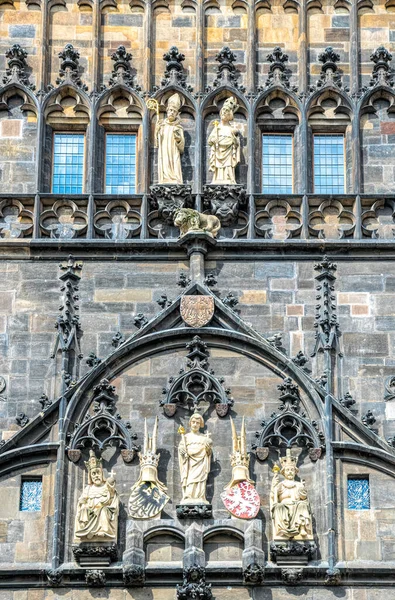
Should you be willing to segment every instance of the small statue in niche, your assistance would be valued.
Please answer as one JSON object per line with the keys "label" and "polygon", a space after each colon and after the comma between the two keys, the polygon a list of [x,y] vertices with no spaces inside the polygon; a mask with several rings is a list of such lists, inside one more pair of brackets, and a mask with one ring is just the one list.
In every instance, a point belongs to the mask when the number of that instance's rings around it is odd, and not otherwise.
{"label": "small statue in niche", "polygon": [[[291,451],[287,449],[285,457],[280,458],[281,468],[276,464],[273,469],[274,475],[271,486],[270,507],[273,529],[273,540],[313,540],[312,519],[311,509],[304,481],[295,481],[295,477],[298,473],[297,462],[297,458],[291,455]],[[285,478],[282,482],[279,478],[279,473]]]}
{"label": "small statue in niche", "polygon": [[155,137],[158,148],[158,180],[159,184],[183,184],[181,164],[181,155],[184,151],[185,144],[183,128],[180,123],[179,112],[181,105],[181,99],[179,94],[175,93],[168,99],[166,112],[167,116],[166,119],[158,121],[155,130]]}
{"label": "small statue in niche", "polygon": [[89,460],[85,463],[88,473],[88,484],[84,489],[78,501],[75,523],[74,542],[105,542],[117,540],[119,505],[119,499],[118,494],[115,488],[115,475],[112,471],[109,477],[105,480],[102,465],[102,458],[97,458],[94,451],[90,449],[90,455]]}
{"label": "small statue in niche", "polygon": [[131,489],[131,493],[129,499],[129,513],[133,518],[140,519],[146,519],[155,517],[159,514],[170,499],[166,493],[167,489],[159,480],[157,468],[159,463],[160,455],[157,451],[157,442],[158,420],[156,416],[152,437],[148,435],[147,421],[145,418],[145,430],[143,452],[139,452],[140,468],[140,474],[138,479]]}
{"label": "small statue in niche", "polygon": [[202,416],[196,411],[189,419],[190,432],[186,433],[182,425],[178,430],[182,438],[178,448],[178,453],[182,486],[183,496],[181,504],[209,504],[206,498],[206,485],[209,472],[212,452],[212,441],[209,433],[204,434],[200,433],[200,429],[204,427],[204,421]]}
{"label": "small statue in niche", "polygon": [[209,169],[213,174],[212,185],[236,185],[235,170],[240,161],[240,133],[236,128],[231,125],[235,113],[239,107],[234,97],[230,97],[225,101],[220,113],[221,122],[214,121],[214,128],[208,138],[208,143],[210,147],[209,164]]}

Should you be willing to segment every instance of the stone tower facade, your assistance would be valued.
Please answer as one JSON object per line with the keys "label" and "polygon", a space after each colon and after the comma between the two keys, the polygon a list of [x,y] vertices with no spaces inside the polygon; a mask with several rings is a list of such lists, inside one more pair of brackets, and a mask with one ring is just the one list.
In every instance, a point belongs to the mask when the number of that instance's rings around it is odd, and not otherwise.
{"label": "stone tower facade", "polygon": [[[395,600],[395,183],[394,0],[0,0],[0,600],[81,599],[87,595],[138,600],[238,599],[287,600],[297,596],[312,600]],[[182,184],[160,184],[156,131],[175,93],[180,99],[179,120],[186,142],[181,157]],[[235,108],[231,126],[239,143],[234,185],[212,185],[212,153],[223,107],[231,98]],[[194,482],[187,439],[206,449],[210,459]],[[204,486],[207,502],[185,502],[188,484]],[[197,408],[203,426],[188,439],[190,417]],[[232,505],[229,489],[241,494],[240,505]],[[294,475],[283,478],[287,464]]]}

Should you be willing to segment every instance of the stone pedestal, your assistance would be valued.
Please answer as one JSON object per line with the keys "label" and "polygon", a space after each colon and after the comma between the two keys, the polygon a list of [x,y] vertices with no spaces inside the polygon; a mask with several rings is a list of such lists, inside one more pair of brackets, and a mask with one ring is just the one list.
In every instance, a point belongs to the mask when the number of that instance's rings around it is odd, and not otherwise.
{"label": "stone pedestal", "polygon": [[212,518],[212,504],[181,504],[176,506],[176,514],[179,519],[186,519],[190,518],[194,519],[197,518],[201,519],[206,518]]}
{"label": "stone pedestal", "polygon": [[81,567],[92,568],[96,568],[107,567],[118,558],[117,546],[115,542],[86,542],[79,544],[73,544],[72,549],[75,559]]}
{"label": "stone pedestal", "polygon": [[299,541],[289,540],[287,541],[275,541],[271,542],[270,547],[271,558],[278,566],[289,567],[299,567],[306,566],[316,551],[316,545],[314,541]]}

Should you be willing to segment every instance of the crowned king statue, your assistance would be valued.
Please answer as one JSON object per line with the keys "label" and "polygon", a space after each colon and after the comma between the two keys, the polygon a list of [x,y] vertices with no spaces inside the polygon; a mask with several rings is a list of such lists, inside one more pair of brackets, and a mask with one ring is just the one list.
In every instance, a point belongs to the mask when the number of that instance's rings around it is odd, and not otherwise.
{"label": "crowned king statue", "polygon": [[84,489],[78,501],[77,510],[75,521],[74,542],[103,542],[116,541],[117,537],[119,506],[119,498],[115,486],[114,474],[111,472],[109,477],[106,480],[104,477],[101,458],[96,457],[95,452],[91,449],[89,459],[85,464],[88,471],[88,484]]}
{"label": "crowned king statue", "polygon": [[[299,540],[313,540],[312,519],[311,509],[304,481],[295,481],[295,477],[298,472],[297,463],[297,459],[291,455],[291,450],[287,448],[286,455],[280,459],[281,468],[277,465],[273,468],[274,476],[272,481],[270,501],[270,507],[273,529],[273,540],[286,540],[290,539]],[[284,479],[280,481],[279,474],[283,475]]]}

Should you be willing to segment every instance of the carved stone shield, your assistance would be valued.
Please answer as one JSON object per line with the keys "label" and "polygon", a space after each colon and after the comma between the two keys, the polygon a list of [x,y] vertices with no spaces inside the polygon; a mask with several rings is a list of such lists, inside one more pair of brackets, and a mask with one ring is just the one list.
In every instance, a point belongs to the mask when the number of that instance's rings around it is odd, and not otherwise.
{"label": "carved stone shield", "polygon": [[180,311],[183,321],[188,325],[192,327],[201,327],[209,323],[214,314],[214,298],[210,296],[192,295],[194,296],[184,296],[181,300]]}
{"label": "carved stone shield", "polygon": [[242,481],[221,493],[221,498],[227,510],[233,515],[242,519],[252,519],[256,517],[260,508],[260,498],[254,486],[250,483],[246,481]]}
{"label": "carved stone shield", "polygon": [[170,499],[168,495],[158,488],[154,483],[148,482],[145,482],[136,484],[132,487],[129,502],[129,515],[136,519],[147,519],[155,517],[159,514]]}

